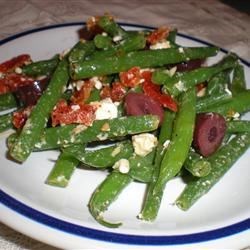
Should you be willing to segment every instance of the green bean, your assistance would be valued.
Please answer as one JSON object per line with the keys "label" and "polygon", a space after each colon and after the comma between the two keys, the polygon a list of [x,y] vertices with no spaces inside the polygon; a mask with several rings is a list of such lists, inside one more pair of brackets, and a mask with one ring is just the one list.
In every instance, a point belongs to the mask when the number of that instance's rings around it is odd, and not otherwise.
{"label": "green bean", "polygon": [[233,73],[233,77],[231,86],[231,90],[233,94],[234,95],[246,90],[246,81],[244,71],[244,67],[242,65],[238,64],[234,69]]}
{"label": "green bean", "polygon": [[202,108],[204,109],[199,110],[199,112],[216,112],[229,118],[234,117],[234,115],[238,113],[241,114],[245,113],[249,111],[250,111],[250,90],[246,90],[246,91],[240,93],[234,96],[227,102],[220,105],[216,105],[207,107]]}
{"label": "green bean", "polygon": [[144,49],[146,45],[146,39],[144,35],[139,33],[138,34],[130,35],[127,37],[117,45],[116,46],[115,48],[117,52],[115,53],[129,52]]}
{"label": "green bean", "polygon": [[230,92],[225,91],[223,92],[219,92],[215,94],[208,96],[207,95],[199,98],[197,100],[196,107],[196,111],[198,112],[202,112],[200,111],[209,107],[217,105],[222,105],[220,104],[226,103],[230,100],[232,96]]}
{"label": "green bean", "polygon": [[178,73],[171,77],[171,76],[167,74],[162,71],[155,71],[153,74],[152,79],[154,83],[160,84],[164,84],[164,86],[170,94],[174,96],[178,96],[180,93],[185,91],[189,88],[194,86],[199,83],[201,83],[208,80],[213,76],[218,73],[227,69],[229,69],[235,67],[237,61],[237,57],[233,54],[231,54],[227,56],[221,61],[215,65],[208,67],[203,67],[190,71],[182,73]]}
{"label": "green bean", "polygon": [[227,132],[231,134],[231,133],[235,133],[250,132],[250,121],[246,120],[231,120],[233,121],[228,121],[227,124]]}
{"label": "green bean", "polygon": [[86,165],[97,168],[106,168],[114,165],[116,161],[117,161],[121,158],[129,158],[133,153],[133,147],[131,142],[127,141],[123,142],[119,142],[113,145],[104,148],[96,149],[89,149],[83,150],[83,148],[81,144],[74,145],[64,148],[63,151],[64,152],[74,157]]}
{"label": "green bean", "polygon": [[100,90],[99,90],[95,88],[94,89],[93,88],[89,97],[86,102],[87,103],[96,102],[94,101],[99,101],[100,99]]}
{"label": "green bean", "polygon": [[128,34],[123,28],[110,17],[106,15],[101,17],[100,18],[98,21],[98,25],[106,32],[113,37],[117,37],[121,39],[122,39],[129,35]]}
{"label": "green bean", "polygon": [[52,169],[48,177],[47,176],[46,184],[59,187],[65,187],[67,186],[72,175],[76,167],[79,163],[79,161],[74,157],[70,155],[65,152],[61,152],[59,156],[54,167]]}
{"label": "green bean", "polygon": [[135,66],[142,67],[140,68],[159,67],[167,64],[171,64],[198,58],[206,58],[210,56],[214,56],[217,52],[217,48],[213,47],[199,47],[195,48],[184,48],[182,53],[177,49],[163,49],[157,50],[137,51],[114,56],[106,57],[101,60],[97,59],[81,62],[72,65],[71,70],[71,75],[74,80],[96,76],[112,74],[127,70]]}
{"label": "green bean", "polygon": [[96,47],[99,49],[107,49],[111,47],[112,47],[113,43],[112,45],[112,38],[110,36],[106,36],[99,34],[97,34],[94,38],[94,42]]}
{"label": "green bean", "polygon": [[156,196],[157,193],[162,193],[165,187],[165,184],[177,174],[181,169],[188,155],[189,149],[191,145],[193,137],[193,133],[195,118],[195,107],[196,93],[195,88],[191,88],[181,96],[179,112],[178,113],[174,125],[172,138],[167,150],[163,158],[161,163],[159,175],[154,187],[153,192]]}
{"label": "green bean", "polygon": [[17,102],[15,98],[12,93],[8,93],[4,94],[1,94],[0,97],[0,111],[5,111],[5,110],[17,107]]}
{"label": "green bean", "polygon": [[36,76],[51,75],[57,66],[59,62],[59,55],[57,55],[52,58],[53,59],[39,61],[26,65],[22,68],[22,73],[26,75],[36,77]]}
{"label": "green bean", "polygon": [[[147,115],[141,116],[133,116],[123,117],[105,120],[98,120],[93,122],[92,126],[88,127],[81,125],[67,125],[59,127],[45,129],[39,141],[35,144],[35,148],[42,150],[59,148],[59,147],[72,144],[79,144],[86,143],[94,141],[100,141],[122,137],[128,135],[135,134],[152,131],[156,130],[159,124],[159,120],[157,116]],[[108,127],[110,128],[108,129],[103,130]]]}
{"label": "green bean", "polygon": [[250,133],[243,133],[245,134],[240,134],[233,138],[228,144],[221,147],[218,151],[208,158],[212,166],[210,173],[207,176],[195,179],[189,182],[182,193],[176,200],[176,204],[180,209],[184,210],[188,210],[193,204],[210,190],[214,186],[239,158],[250,146]]}
{"label": "green bean", "polygon": [[92,196],[89,203],[89,208],[90,212],[92,215],[96,220],[98,222],[103,225],[108,227],[115,228],[119,227],[122,223],[111,223],[104,220],[103,216],[103,212],[105,212],[110,204],[115,200],[116,200],[119,195],[124,188],[130,183],[131,183],[133,179],[128,175],[127,174],[123,174],[117,171],[113,171],[112,173],[108,175],[106,179],[102,182],[92,195]]}
{"label": "green bean", "polygon": [[145,183],[147,183],[151,181],[152,180],[153,170],[154,170],[153,161],[155,153],[155,149],[144,157],[143,156],[135,155],[131,156],[128,160],[129,160],[130,172],[129,170],[128,174],[133,180],[138,181]]}
{"label": "green bean", "polygon": [[105,50],[100,51],[96,51],[87,58],[89,60],[101,60],[111,56],[120,55],[124,54],[125,52],[129,52],[143,49],[145,48],[146,42],[145,36],[144,36],[141,34],[133,34],[135,35],[130,35],[119,43],[119,44],[114,45]]}
{"label": "green bean", "polygon": [[220,72],[211,78],[208,82],[206,90],[206,95],[209,96],[217,95],[221,93],[225,94],[225,89],[227,89],[230,82],[230,72],[229,70],[225,70]]}
{"label": "green bean", "polygon": [[75,63],[81,61],[83,61],[85,58],[86,57],[92,54],[95,50],[95,45],[93,41],[88,41],[80,40],[71,50],[69,53],[68,58],[69,62],[71,63]]}
{"label": "green bean", "polygon": [[205,108],[208,108],[209,106],[220,105],[229,101],[233,94],[229,91],[228,87],[230,82],[230,70],[226,70],[221,72],[220,72],[211,78],[208,82],[206,90],[206,95],[201,97],[197,99],[196,107],[196,111],[199,112]]}
{"label": "green bean", "polygon": [[209,161],[208,161],[200,155],[193,151],[190,151],[188,156],[184,164],[185,169],[189,171],[193,176],[202,177],[208,175],[211,170],[211,165]]}
{"label": "green bean", "polygon": [[12,128],[13,127],[12,124],[12,114],[13,116],[12,112],[10,113],[8,113],[0,116],[0,133],[1,133],[7,130]]}
{"label": "green bean", "polygon": [[152,167],[152,163],[154,156],[155,151],[154,150],[148,154],[144,158],[143,156],[135,155],[131,156],[128,160],[129,164],[129,173],[125,174],[119,172],[119,169],[114,169],[113,171],[96,190],[92,196],[89,205],[90,211],[94,218],[101,224],[110,227],[117,227],[121,225],[121,223],[111,223],[104,220],[102,214],[114,200],[118,198],[118,196],[121,192],[128,184],[134,180],[145,182],[151,181],[153,171]]}
{"label": "green bean", "polygon": [[175,30],[171,30],[168,35],[167,39],[170,43],[172,48],[174,45],[175,47],[179,47],[178,46],[176,43],[177,29],[173,29]]}
{"label": "green bean", "polygon": [[175,113],[167,110],[164,114],[164,119],[161,128],[159,136],[159,139],[156,151],[156,154],[153,166],[153,170],[152,179],[148,186],[147,190],[146,197],[141,213],[138,216],[138,218],[144,220],[148,221],[152,221],[156,218],[161,202],[163,194],[163,192],[158,192],[157,196],[153,192],[154,187],[160,172],[160,165],[164,154],[167,148],[163,146],[166,141],[171,139],[172,132],[173,126],[173,122],[175,117]]}
{"label": "green bean", "polygon": [[32,151],[36,143],[38,142],[43,130],[47,123],[50,113],[60,97],[61,97],[63,90],[67,83],[69,78],[68,71],[68,63],[64,58],[58,65],[51,79],[47,88],[39,99],[36,105],[33,109],[20,134],[16,140],[13,146],[10,150],[10,155],[16,160],[20,162],[25,161]]}

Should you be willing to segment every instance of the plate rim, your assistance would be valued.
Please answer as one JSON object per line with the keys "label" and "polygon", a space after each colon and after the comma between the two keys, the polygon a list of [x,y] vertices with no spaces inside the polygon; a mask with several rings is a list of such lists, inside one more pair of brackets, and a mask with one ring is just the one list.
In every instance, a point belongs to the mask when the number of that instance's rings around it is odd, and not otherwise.
{"label": "plate rim", "polygon": [[[214,229],[196,233],[175,235],[164,235],[160,236],[152,235],[140,235],[111,232],[82,226],[56,218],[33,208],[25,204],[1,190],[0,191],[0,200],[3,205],[13,211],[26,217],[27,218],[44,225],[58,230],[62,232],[70,233],[72,235],[79,236],[91,239],[109,242],[125,244],[148,245],[159,246],[165,245],[167,246],[188,244],[205,242],[230,236],[235,235],[250,228],[250,220],[249,218],[224,227]],[[73,26],[82,26],[86,24],[86,22],[69,22],[65,23],[62,23],[44,26],[26,30],[12,35],[0,40],[0,46],[19,38],[35,33],[48,30]],[[214,44],[193,36],[178,32],[177,35],[184,38],[210,46],[215,46]],[[153,29],[156,27],[131,23],[118,22],[122,26],[147,29]],[[249,67],[250,63],[245,59],[239,57],[239,60],[245,65]],[[223,48],[219,47],[219,50],[224,53],[229,53],[229,51]]]}
{"label": "plate rim", "polygon": [[78,236],[101,241],[124,244],[135,245],[145,245],[160,246],[165,245],[169,246],[174,245],[179,245],[196,243],[207,242],[207,241],[219,239],[240,233],[249,229],[250,224],[250,220],[249,218],[245,220],[223,227],[211,230],[204,231],[202,232],[189,234],[171,235],[164,235],[160,236],[154,235],[140,235],[111,232],[106,231],[82,226],[56,218],[45,213],[37,210],[25,204],[4,192],[5,191],[0,190],[0,199],[3,204],[15,212],[24,216],[32,220],[41,224],[60,231],[64,233],[68,233],[74,236]]}

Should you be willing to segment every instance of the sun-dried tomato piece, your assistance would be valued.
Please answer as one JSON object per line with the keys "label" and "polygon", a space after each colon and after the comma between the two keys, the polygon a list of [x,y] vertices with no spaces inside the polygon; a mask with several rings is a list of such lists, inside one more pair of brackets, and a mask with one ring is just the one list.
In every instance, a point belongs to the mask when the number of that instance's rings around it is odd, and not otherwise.
{"label": "sun-dried tomato piece", "polygon": [[26,64],[27,63],[31,62],[31,58],[30,55],[26,54],[21,54],[23,55],[20,55],[4,62],[0,64],[0,73],[7,73],[13,71],[16,67],[20,67]]}
{"label": "sun-dried tomato piece", "polygon": [[13,114],[12,121],[13,126],[18,129],[23,127],[25,124],[25,123],[29,116],[32,110],[33,106],[29,106],[25,108],[14,112]]}
{"label": "sun-dried tomato piece", "polygon": [[112,98],[110,99],[114,102],[118,102],[121,101],[124,97],[126,93],[127,92],[125,87],[119,82],[114,82],[112,85],[112,86],[107,85],[103,87],[100,93],[100,94],[101,99]]}
{"label": "sun-dried tomato piece", "polygon": [[147,42],[152,45],[157,43],[166,39],[170,31],[171,30],[167,27],[163,26],[164,27],[159,27],[159,28],[153,31],[149,34],[147,38]]}
{"label": "sun-dried tomato piece", "polygon": [[141,77],[140,68],[138,67],[132,67],[132,68],[125,72],[122,72],[119,74],[121,83],[125,86],[127,87],[131,87],[131,88],[136,86],[140,84],[142,79]]}
{"label": "sun-dried tomato piece", "polygon": [[111,93],[111,98],[113,102],[117,101],[117,102],[121,101],[124,97],[126,93],[126,89],[120,82],[116,82],[112,84]]}
{"label": "sun-dried tomato piece", "polygon": [[14,73],[10,73],[6,75],[5,74],[4,78],[0,78],[0,94],[3,94],[9,92],[15,92],[19,87],[28,85],[33,84],[35,80],[33,78],[29,77],[19,74]]}
{"label": "sun-dried tomato piece", "polygon": [[145,94],[153,98],[154,100],[159,102],[162,106],[171,110],[175,112],[177,112],[178,108],[176,101],[169,95],[161,93],[160,86],[152,83],[153,82],[147,81],[146,80],[143,84],[143,90]]}
{"label": "sun-dried tomato piece", "polygon": [[76,91],[71,98],[72,103],[78,104],[85,103],[88,99],[90,97],[91,91],[92,91],[94,86],[93,82],[89,81],[85,81],[81,87],[80,90]]}
{"label": "sun-dried tomato piece", "polygon": [[64,124],[75,124],[73,123],[82,124],[88,126],[92,125],[93,122],[95,118],[95,112],[97,108],[97,106],[95,106],[87,104],[69,104],[69,106],[65,100],[60,100],[55,107],[53,111],[51,116],[52,120],[52,126],[54,126]]}
{"label": "sun-dried tomato piece", "polygon": [[100,92],[100,98],[102,99],[111,98],[111,87],[109,85],[105,85],[105,87],[104,85]]}

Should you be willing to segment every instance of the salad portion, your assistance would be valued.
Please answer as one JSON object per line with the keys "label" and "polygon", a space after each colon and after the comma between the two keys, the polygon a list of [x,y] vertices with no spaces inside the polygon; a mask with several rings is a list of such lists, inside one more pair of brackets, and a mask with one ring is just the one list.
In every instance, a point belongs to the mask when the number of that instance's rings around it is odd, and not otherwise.
{"label": "salad portion", "polygon": [[60,154],[52,170],[45,181],[46,185],[63,188],[67,187],[74,172],[77,167],[92,168],[107,172],[107,177],[102,183],[98,183],[89,201],[88,209],[98,223],[110,227],[119,227],[121,223],[108,222],[104,218],[104,213],[113,201],[118,199],[120,193],[132,182],[144,183],[147,187],[144,203],[137,215],[138,219],[154,222],[159,211],[166,184],[175,177],[189,179],[185,188],[175,202],[176,207],[185,211],[189,209],[216,184],[250,146],[250,121],[241,119],[242,115],[250,111],[250,91],[247,87],[243,67],[240,63],[236,54],[230,53],[213,65],[207,65],[206,59],[217,55],[219,49],[215,47],[184,47],[176,42],[177,30],[163,27],[152,30],[133,31],[125,30],[109,15],[98,17],[91,17],[84,28],[83,35],[72,48],[47,60],[33,62],[30,55],[22,54],[0,64],[0,132],[10,129],[16,130],[7,139],[10,160],[22,163],[35,151],[58,150]]}

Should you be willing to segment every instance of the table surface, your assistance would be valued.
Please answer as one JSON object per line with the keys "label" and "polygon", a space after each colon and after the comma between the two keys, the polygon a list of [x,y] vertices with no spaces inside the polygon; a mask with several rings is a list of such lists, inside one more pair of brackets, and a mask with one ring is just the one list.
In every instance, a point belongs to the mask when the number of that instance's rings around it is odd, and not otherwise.
{"label": "table surface", "polygon": [[[158,27],[164,25],[177,28],[180,32],[197,37],[234,52],[246,60],[250,61],[250,16],[231,7],[217,0],[209,0],[205,1],[189,0],[183,1],[177,0],[146,0],[142,1],[136,0],[132,1],[112,0],[107,1],[95,0],[90,1],[80,0],[0,0],[0,40],[9,36],[29,29],[48,25],[68,22],[85,21],[91,15],[101,15],[105,12],[109,12],[116,17],[118,21],[128,23],[134,23]],[[13,250],[20,249],[42,249],[55,250],[56,248],[48,246],[21,234],[0,223],[0,249],[9,249]]]}

